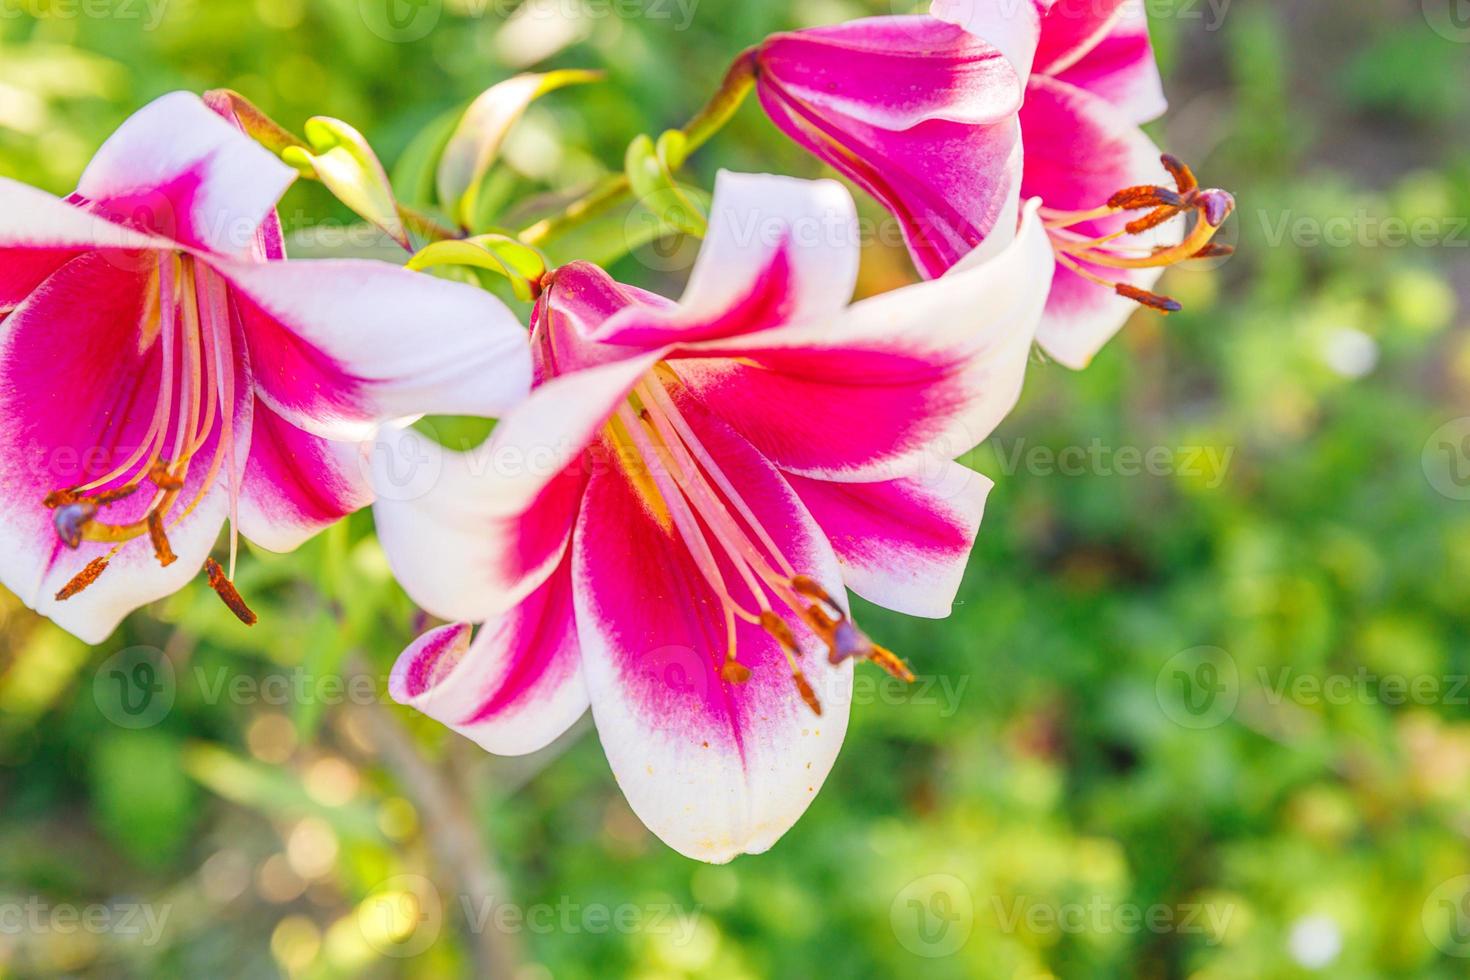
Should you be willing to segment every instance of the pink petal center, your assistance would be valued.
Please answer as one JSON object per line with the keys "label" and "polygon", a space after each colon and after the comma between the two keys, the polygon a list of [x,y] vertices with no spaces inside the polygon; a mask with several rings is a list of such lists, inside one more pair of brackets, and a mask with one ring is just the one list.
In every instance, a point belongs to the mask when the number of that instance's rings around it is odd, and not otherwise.
{"label": "pink petal center", "polygon": [[844,607],[817,583],[816,577],[794,567],[680,409],[678,401],[689,399],[671,370],[660,364],[635,385],[630,398],[618,407],[606,427],[605,444],[638,489],[649,512],[685,546],[694,565],[718,599],[725,623],[726,649],[720,676],[729,683],[743,683],[751,673],[737,658],[737,621],[757,626],[774,638],[785,654],[798,693],[815,713],[821,714],[821,705],[797,661],[801,652],[796,637],[798,627],[812,632],[827,646],[831,664],[852,657],[871,657],[883,664],[893,656],[875,645],[851,621]]}

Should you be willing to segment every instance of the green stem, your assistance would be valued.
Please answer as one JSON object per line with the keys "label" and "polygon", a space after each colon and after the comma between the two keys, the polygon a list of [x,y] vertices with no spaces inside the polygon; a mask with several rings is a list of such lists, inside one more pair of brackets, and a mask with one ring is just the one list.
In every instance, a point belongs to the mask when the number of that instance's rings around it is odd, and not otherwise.
{"label": "green stem", "polygon": [[[685,139],[686,156],[700,147],[721,130],[738,110],[753,87],[756,79],[755,49],[751,48],[741,53],[732,64],[720,86],[703,108],[696,113],[682,129]],[[677,169],[684,161],[669,161],[671,169]]]}
{"label": "green stem", "polygon": [[[667,161],[670,171],[677,171],[689,156],[722,129],[741,106],[754,85],[756,72],[754,49],[748,49],[735,60],[719,87],[709,100],[680,130],[684,136],[683,148],[679,159]],[[617,203],[631,191],[630,182],[625,172],[610,176],[587,194],[569,204],[559,213],[527,227],[517,237],[527,244],[536,244],[575,226],[580,222]]]}
{"label": "green stem", "polygon": [[203,97],[208,104],[216,105],[220,102],[227,102],[236,119],[247,134],[269,150],[279,156],[285,149],[293,147],[310,150],[309,145],[275,121],[241,94],[229,89],[218,89],[206,92]]}
{"label": "green stem", "polygon": [[598,212],[615,204],[630,191],[630,183],[626,174],[620,173],[607,178],[589,193],[567,205],[561,212],[523,229],[517,236],[524,244],[535,245],[564,231],[593,216]]}

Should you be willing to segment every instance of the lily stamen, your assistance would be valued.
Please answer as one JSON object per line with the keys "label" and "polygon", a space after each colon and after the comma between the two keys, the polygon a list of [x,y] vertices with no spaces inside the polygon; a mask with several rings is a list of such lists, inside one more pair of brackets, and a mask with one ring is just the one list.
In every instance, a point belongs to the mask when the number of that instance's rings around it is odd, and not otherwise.
{"label": "lily stamen", "polygon": [[[167,567],[178,559],[167,536],[202,503],[228,461],[231,516],[237,511],[238,480],[233,463],[234,355],[226,286],[217,273],[191,256],[175,253],[161,257],[154,275],[161,301],[148,304],[140,329],[142,345],[158,344],[161,373],[158,395],[147,430],[122,463],[104,474],[78,486],[52,491],[42,504],[55,511],[53,521],[59,540],[74,550],[85,541],[115,544],[108,554],[92,561],[57,594],[58,601],[70,598],[94,583],[125,544],[146,537],[160,566]],[[147,482],[154,491],[139,517],[119,522],[104,519],[105,509],[133,496]],[[187,501],[182,498],[191,465],[212,436],[216,441],[207,470]],[[242,620],[253,621],[253,616],[221,570],[219,577],[232,596],[221,595]],[[231,520],[231,568],[237,541]],[[211,585],[220,590],[211,572]]]}
{"label": "lily stamen", "polygon": [[226,575],[218,561],[211,557],[206,559],[205,568],[209,584],[225,604],[241,622],[248,626],[253,625],[259,620],[256,614],[250,609],[233,583]]}
{"label": "lily stamen", "polygon": [[[816,715],[822,713],[821,702],[800,664],[802,650],[793,623],[802,623],[829,648],[829,662],[836,664],[851,656],[874,657],[878,649],[851,621],[844,609],[811,577],[798,572],[678,408],[667,386],[679,384],[677,376],[662,366],[635,386],[628,402],[619,408],[608,426],[611,439],[619,445],[631,442],[628,464],[639,468],[638,483],[657,492],[661,507],[704,578],[719,599],[726,617],[728,644],[718,672],[724,681],[737,684],[747,681],[751,670],[739,662],[735,639],[735,619],[758,625],[774,640],[787,661],[798,695]],[[732,570],[746,593],[737,597],[726,578]]]}
{"label": "lily stamen", "polygon": [[[1160,160],[1175,182],[1174,188],[1151,185],[1132,186],[1116,192],[1102,207],[1087,210],[1063,211],[1042,207],[1040,213],[1052,241],[1058,263],[1088,280],[1136,302],[1164,313],[1175,312],[1182,308],[1176,300],[1100,274],[1097,269],[1134,270],[1162,268],[1193,259],[1231,254],[1229,246],[1217,245],[1211,241],[1235,207],[1233,196],[1220,189],[1201,189],[1190,167],[1167,153]],[[1120,244],[1123,240],[1144,234],[1183,214],[1195,214],[1193,226],[1178,244],[1158,247]],[[1089,235],[1075,226],[1132,211],[1146,211],[1144,215],[1129,222],[1122,230],[1101,236]]]}
{"label": "lily stamen", "polygon": [[102,573],[108,566],[111,555],[95,558],[90,562],[60,590],[55,595],[56,601],[63,601],[76,595],[95,582]]}

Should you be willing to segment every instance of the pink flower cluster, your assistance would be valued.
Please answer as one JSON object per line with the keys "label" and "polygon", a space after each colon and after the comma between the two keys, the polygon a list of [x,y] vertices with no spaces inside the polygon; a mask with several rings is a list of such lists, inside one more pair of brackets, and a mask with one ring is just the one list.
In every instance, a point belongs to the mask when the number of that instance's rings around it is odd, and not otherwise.
{"label": "pink flower cluster", "polygon": [[[634,811],[672,848],[709,862],[767,849],[799,818],[831,769],[846,730],[855,659],[910,677],[907,666],[854,623],[848,592],[914,617],[949,615],[992,483],[955,461],[986,438],[1016,403],[1034,341],[1061,363],[1082,367],[1139,303],[1168,311],[1175,303],[1150,291],[1164,266],[1203,253],[1234,203],[1157,150],[1139,128],[1165,106],[1140,4],[1118,0],[936,0],[931,16],[883,17],[771,36],[735,64],[779,129],[879,200],[900,222],[922,282],[852,303],[860,252],[855,201],[837,181],[722,172],[714,191],[705,243],[677,302],[616,281],[598,266],[576,261],[541,276],[529,330],[490,292],[375,261],[286,261],[275,204],[297,173],[245,134],[230,109],[178,92],[143,108],[103,146],[66,200],[0,179],[0,418],[9,444],[0,456],[0,582],[83,640],[102,642],[130,610],[175,591],[200,572],[245,623],[255,618],[233,581],[237,536],[279,552],[372,502],[381,544],[409,596],[444,621],[405,650],[391,675],[392,694],[497,754],[541,749],[590,709],[611,766]],[[498,418],[486,447],[448,453],[405,423],[428,413]],[[432,487],[404,494],[398,463],[434,459]],[[230,528],[227,564],[209,557],[224,525]]]}

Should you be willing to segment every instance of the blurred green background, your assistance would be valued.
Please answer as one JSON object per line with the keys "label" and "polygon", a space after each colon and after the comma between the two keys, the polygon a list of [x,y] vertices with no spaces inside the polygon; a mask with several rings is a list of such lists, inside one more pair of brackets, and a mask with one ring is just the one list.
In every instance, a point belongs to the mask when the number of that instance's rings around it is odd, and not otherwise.
{"label": "blurred green background", "polygon": [[[136,614],[107,645],[91,650],[0,598],[0,976],[409,977],[1460,977],[1470,968],[1470,495],[1470,18],[1462,0],[1385,4],[1377,0],[1150,0],[1173,109],[1154,135],[1241,203],[1227,235],[1240,254],[1165,279],[1187,310],[1166,320],[1141,313],[1084,374],[1036,360],[1021,408],[970,461],[998,481],[956,616],[937,624],[861,609],[867,629],[913,662],[921,682],[904,689],[862,665],[851,733],[832,775],[805,818],[768,854],[706,868],[667,851],[626,808],[587,724],[530,759],[493,759],[381,695],[388,665],[422,624],[390,578],[365,513],[286,558],[247,552],[240,577],[263,622],[247,632],[199,586]],[[392,167],[421,130],[495,81],[532,66],[602,66],[608,81],[538,102],[512,139],[498,187],[505,198],[586,183],[619,163],[629,137],[679,124],[704,100],[733,54],[773,30],[913,7],[905,1],[651,0],[400,0],[398,21],[376,0],[0,0],[0,173],[65,194],[100,141],[134,109],[169,89],[237,88],[293,129],[314,113],[352,121]],[[688,170],[708,187],[716,167],[817,174],[750,105]],[[290,230],[350,216],[315,186],[293,189],[282,207]],[[887,289],[910,275],[901,252],[876,246],[865,257],[864,290]],[[614,269],[623,278],[676,293],[678,279],[633,256]]]}

